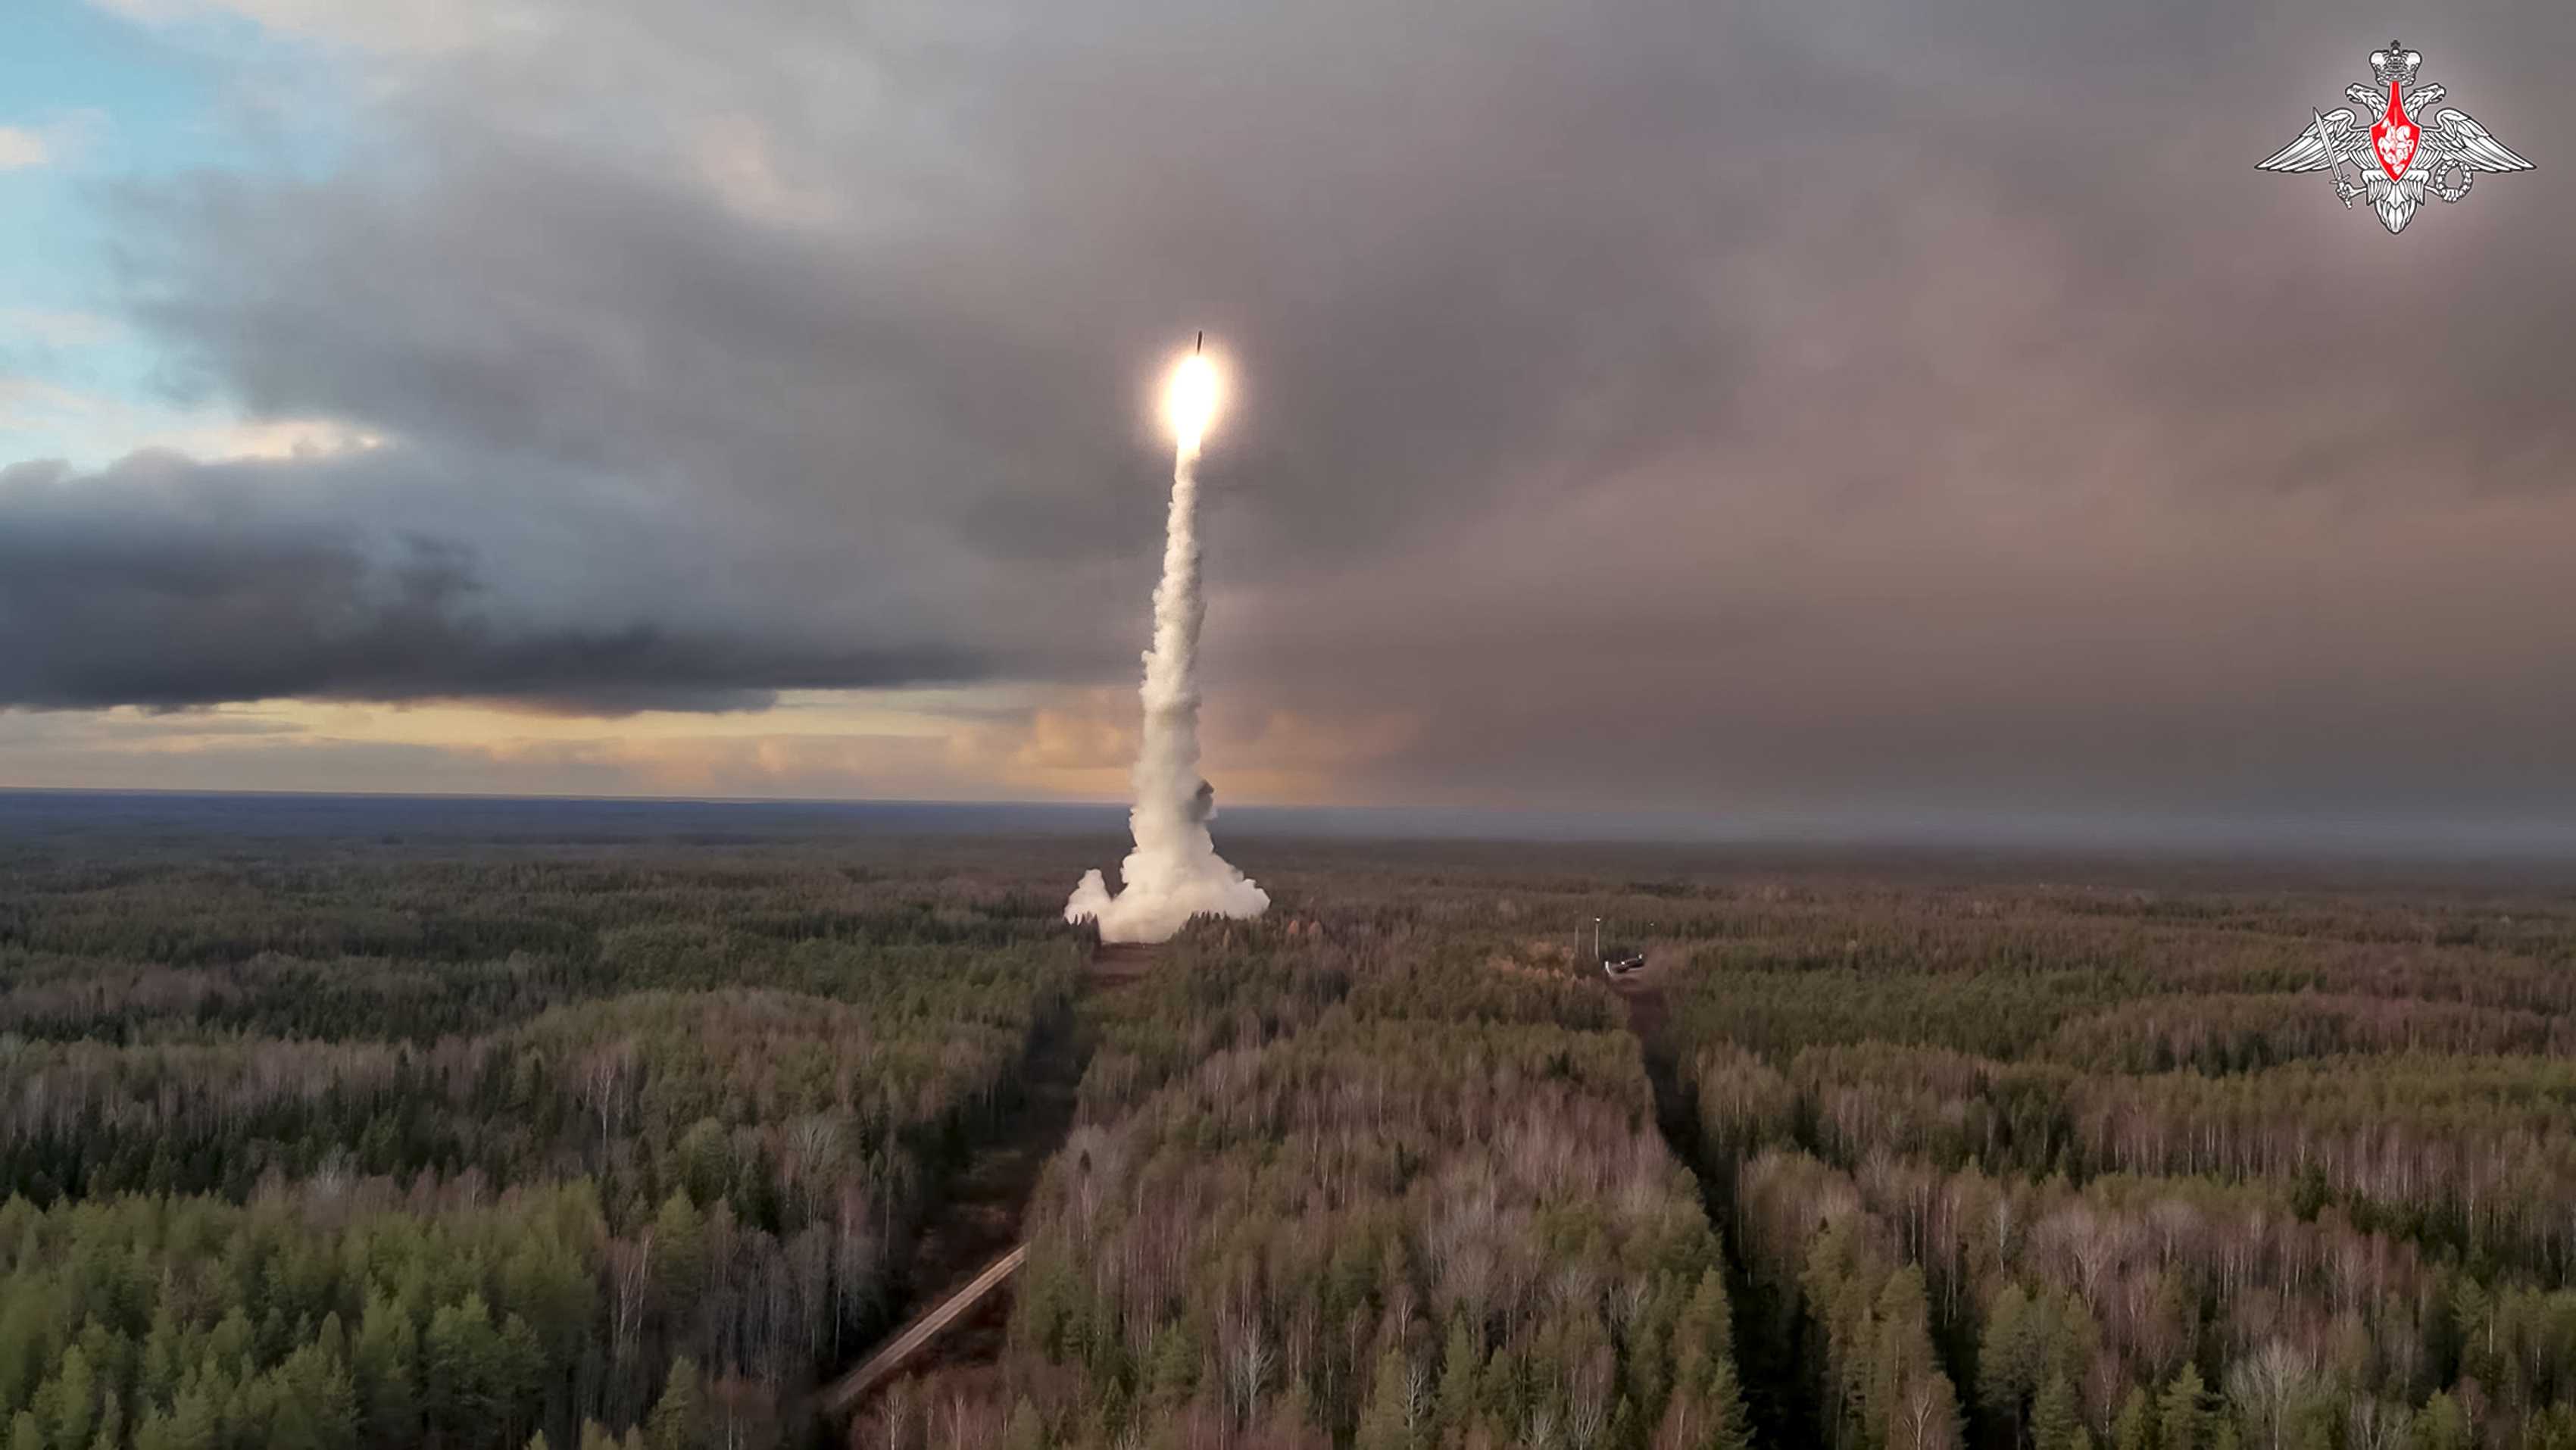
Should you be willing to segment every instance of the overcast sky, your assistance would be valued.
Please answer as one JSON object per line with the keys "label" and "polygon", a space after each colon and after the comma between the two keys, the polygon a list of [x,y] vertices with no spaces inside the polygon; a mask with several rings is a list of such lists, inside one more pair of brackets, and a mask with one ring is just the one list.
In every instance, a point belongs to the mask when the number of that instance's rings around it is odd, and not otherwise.
{"label": "overcast sky", "polygon": [[[1456,0],[968,6],[952,0],[30,0],[0,17],[0,45],[52,79],[0,89],[0,208],[19,220],[0,323],[0,784],[924,797],[1116,796],[1127,761],[1169,461],[1149,408],[1157,369],[1201,327],[1231,360],[1236,396],[1208,457],[1210,775],[1222,799],[1815,817],[2310,818],[2576,825],[2576,407],[2570,407],[2576,126],[2561,94],[2576,18],[2562,3],[2067,6],[2062,0]],[[2535,172],[2487,177],[2393,237],[2314,178],[2257,172],[2393,38]]]}

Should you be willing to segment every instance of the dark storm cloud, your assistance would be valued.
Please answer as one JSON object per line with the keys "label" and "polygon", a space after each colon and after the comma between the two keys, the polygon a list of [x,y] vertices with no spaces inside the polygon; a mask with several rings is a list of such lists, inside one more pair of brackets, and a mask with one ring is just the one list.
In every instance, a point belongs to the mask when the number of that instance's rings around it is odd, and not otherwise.
{"label": "dark storm cloud", "polygon": [[[1131,671],[1159,523],[1161,458],[1138,393],[1157,354],[1201,325],[1239,354],[1245,385],[1213,458],[1212,667],[1230,688],[1292,707],[1418,715],[1418,744],[1367,782],[1386,796],[1692,806],[2010,799],[2038,805],[2493,800],[2569,770],[2568,586],[2532,542],[2576,525],[2558,341],[2576,321],[2576,280],[2555,259],[2576,218],[2548,168],[2576,151],[2554,73],[2576,21],[2537,0],[2453,7],[2407,33],[2436,81],[2544,170],[2495,178],[2392,239],[2307,179],[2252,169],[2352,79],[2387,27],[2338,5],[2076,7],[2031,0],[1229,6],[1134,0],[988,19],[948,8],[560,4],[435,54],[381,57],[387,108],[344,172],[316,182],[205,178],[132,196],[125,230],[137,314],[209,390],[267,413],[339,417],[388,435],[364,516],[322,491],[249,478],[198,561],[232,579],[301,578],[192,628],[189,655],[242,660],[239,688],[350,695],[747,691],[958,674],[1101,682]],[[113,666],[48,665],[85,700],[222,694],[116,629],[148,573],[105,571],[83,635]],[[272,620],[348,614],[378,623],[337,634]],[[100,488],[99,537],[129,523]]]}
{"label": "dark storm cloud", "polygon": [[273,494],[299,485],[365,486],[365,468],[294,462],[199,466],[175,455],[141,453],[103,474],[73,480],[60,465],[20,465],[0,471],[0,500],[12,522],[0,536],[0,696],[44,708],[129,704],[164,707],[274,698],[503,698],[539,708],[619,715],[641,709],[763,709],[780,689],[965,677],[977,669],[939,649],[859,651],[730,631],[712,620],[698,628],[565,615],[540,623],[515,607],[488,613],[494,594],[469,553],[431,534],[377,536],[313,519],[284,527],[270,512]]}

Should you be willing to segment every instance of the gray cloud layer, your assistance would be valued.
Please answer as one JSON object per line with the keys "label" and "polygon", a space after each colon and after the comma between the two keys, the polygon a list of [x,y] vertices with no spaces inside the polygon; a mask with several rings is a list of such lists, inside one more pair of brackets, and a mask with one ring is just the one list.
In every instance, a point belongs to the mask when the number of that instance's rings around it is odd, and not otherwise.
{"label": "gray cloud layer", "polygon": [[2515,811],[2576,808],[2563,541],[2576,523],[2559,344],[2576,312],[2551,158],[2576,157],[2553,65],[2576,25],[2542,0],[2460,6],[2406,36],[2460,103],[2544,170],[2488,181],[2392,240],[2313,181],[2253,171],[2388,38],[2336,5],[2075,7],[2024,0],[1215,5],[1133,0],[992,18],[961,8],[548,3],[522,28],[465,26],[447,50],[378,55],[384,108],[346,170],[319,182],[204,176],[123,202],[136,314],[205,388],[268,413],[351,419],[393,440],[360,456],[205,468],[139,459],[97,478],[0,477],[0,696],[37,705],[312,695],[733,704],[773,688],[943,678],[1123,679],[1141,636],[1162,498],[1140,375],[1173,339],[1205,325],[1240,355],[1245,393],[1216,455],[1211,666],[1225,687],[1299,710],[1418,714],[1419,744],[1356,787],[1386,799],[1655,807]]}
{"label": "gray cloud layer", "polygon": [[[171,453],[140,453],[97,477],[73,479],[60,464],[23,464],[0,471],[0,497],[10,516],[0,546],[0,694],[21,705],[178,705],[288,697],[396,700],[434,696],[507,698],[541,708],[620,713],[646,708],[762,708],[782,689],[977,677],[981,664],[941,647],[852,647],[825,638],[637,610],[601,613],[569,600],[533,624],[523,601],[482,573],[481,555],[454,535],[353,523],[340,508],[280,517],[281,470],[320,475],[294,481],[354,492],[437,488],[438,479],[372,477],[371,459],[333,466],[196,465]],[[563,544],[569,554],[609,544],[597,535]]]}

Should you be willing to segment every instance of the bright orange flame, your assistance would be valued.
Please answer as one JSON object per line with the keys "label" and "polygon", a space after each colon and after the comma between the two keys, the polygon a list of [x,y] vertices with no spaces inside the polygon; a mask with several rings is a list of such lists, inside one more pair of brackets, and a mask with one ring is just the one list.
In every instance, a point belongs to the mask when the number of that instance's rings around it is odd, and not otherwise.
{"label": "bright orange flame", "polygon": [[1220,381],[1214,363],[1203,354],[1194,353],[1182,359],[1173,372],[1164,392],[1164,412],[1182,449],[1196,452],[1216,411],[1220,398]]}

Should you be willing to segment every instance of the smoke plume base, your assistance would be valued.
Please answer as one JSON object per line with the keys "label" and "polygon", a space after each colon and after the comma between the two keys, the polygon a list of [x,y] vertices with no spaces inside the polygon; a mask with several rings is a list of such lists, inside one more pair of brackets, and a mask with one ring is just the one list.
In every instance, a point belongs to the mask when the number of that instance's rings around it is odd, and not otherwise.
{"label": "smoke plume base", "polygon": [[1104,943],[1152,943],[1167,940],[1195,916],[1257,917],[1270,905],[1268,895],[1216,854],[1207,824],[1215,815],[1213,789],[1199,774],[1197,651],[1205,607],[1199,579],[1200,551],[1195,531],[1195,470],[1202,438],[1217,401],[1218,380],[1208,360],[1195,354],[1181,362],[1166,393],[1166,411],[1178,440],[1162,579],[1154,595],[1155,644],[1144,656],[1142,745],[1130,778],[1136,794],[1130,820],[1135,847],[1122,865],[1123,890],[1113,897],[1100,870],[1087,871],[1065,908],[1068,922],[1097,921]]}

